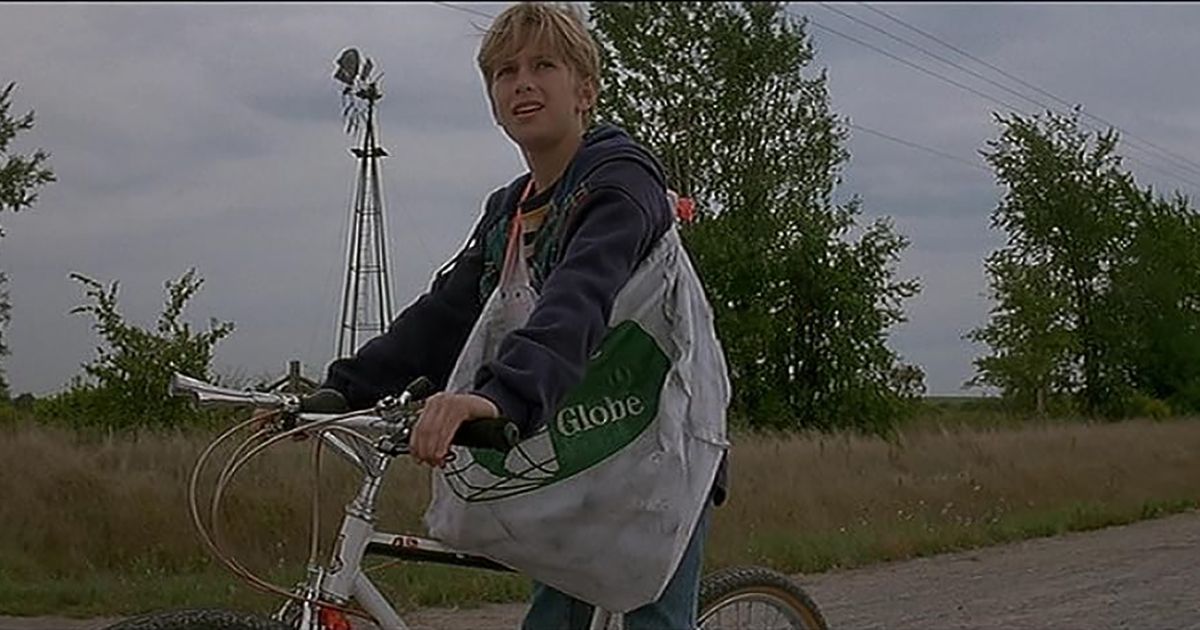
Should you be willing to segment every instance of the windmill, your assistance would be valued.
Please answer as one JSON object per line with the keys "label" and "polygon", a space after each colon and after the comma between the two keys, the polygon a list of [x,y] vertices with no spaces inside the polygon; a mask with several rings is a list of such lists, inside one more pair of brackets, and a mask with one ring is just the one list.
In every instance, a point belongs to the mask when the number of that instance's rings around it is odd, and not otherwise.
{"label": "windmill", "polygon": [[349,150],[357,161],[357,179],[351,208],[349,237],[347,243],[346,263],[337,351],[337,357],[350,356],[357,350],[359,343],[383,331],[392,318],[391,284],[387,259],[387,246],[379,172],[379,158],[387,156],[386,150],[379,146],[375,105],[384,96],[379,87],[382,74],[375,76],[373,60],[362,57],[356,48],[346,48],[338,57],[333,78],[342,84],[343,115],[348,133],[360,132],[360,145]]}

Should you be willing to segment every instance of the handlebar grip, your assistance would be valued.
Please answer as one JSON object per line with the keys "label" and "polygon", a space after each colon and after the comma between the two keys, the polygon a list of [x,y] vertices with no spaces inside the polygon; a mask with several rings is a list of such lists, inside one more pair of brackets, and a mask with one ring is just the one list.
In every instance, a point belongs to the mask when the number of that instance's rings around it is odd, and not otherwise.
{"label": "handlebar grip", "polygon": [[506,452],[520,441],[520,433],[516,424],[510,420],[503,418],[486,418],[466,422],[461,425],[452,440],[452,444],[472,448],[480,448]]}
{"label": "handlebar grip", "polygon": [[341,392],[328,388],[321,388],[307,395],[301,397],[299,401],[299,408],[300,412],[321,413],[343,413],[350,410],[349,405]]}

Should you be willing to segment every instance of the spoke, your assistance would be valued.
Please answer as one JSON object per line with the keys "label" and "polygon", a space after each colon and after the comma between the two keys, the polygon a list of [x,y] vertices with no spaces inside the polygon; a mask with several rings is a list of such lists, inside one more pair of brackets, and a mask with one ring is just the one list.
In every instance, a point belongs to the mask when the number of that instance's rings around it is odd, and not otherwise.
{"label": "spoke", "polygon": [[815,630],[810,626],[802,602],[795,605],[788,599],[783,599],[769,592],[751,591],[730,596],[725,602],[709,612],[702,626],[703,630],[732,630],[744,628],[748,630]]}
{"label": "spoke", "polygon": [[758,594],[750,594],[743,597],[738,597],[712,612],[702,627],[706,630],[731,630],[744,628],[748,630],[805,630],[808,626],[801,612],[771,596]]}
{"label": "spoke", "polygon": [[[768,627],[775,628],[776,626],[776,620],[781,620],[786,622],[787,620],[778,608],[771,608],[772,616],[772,620]],[[786,628],[782,625],[778,625],[779,628]]]}

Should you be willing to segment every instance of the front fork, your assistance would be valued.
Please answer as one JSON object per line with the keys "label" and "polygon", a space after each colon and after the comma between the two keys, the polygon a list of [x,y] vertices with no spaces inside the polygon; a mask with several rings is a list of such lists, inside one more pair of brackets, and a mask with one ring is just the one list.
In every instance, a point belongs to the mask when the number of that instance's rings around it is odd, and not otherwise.
{"label": "front fork", "polygon": [[298,630],[329,630],[330,622],[321,618],[322,601],[345,605],[350,599],[355,590],[355,582],[366,545],[373,530],[373,524],[359,516],[348,513],[337,538],[329,570],[319,566],[308,566],[306,583],[298,585],[295,591],[298,598],[287,602],[272,616]]}
{"label": "front fork", "polygon": [[275,613],[272,618],[285,624],[295,630],[323,630],[319,617],[321,585],[325,578],[324,570],[317,566],[309,566],[308,570],[307,581],[298,585],[293,592],[297,599],[288,599]]}
{"label": "front fork", "polygon": [[298,630],[326,630],[329,622],[321,619],[322,607],[319,602],[324,601],[344,605],[349,602],[355,589],[366,547],[374,530],[374,508],[380,485],[381,475],[387,464],[379,460],[378,473],[369,472],[364,476],[363,483],[356,498],[346,507],[345,514],[339,533],[336,539],[328,571],[318,566],[308,566],[307,582],[297,586],[296,593],[299,599],[288,600],[273,616],[277,620],[291,624]]}

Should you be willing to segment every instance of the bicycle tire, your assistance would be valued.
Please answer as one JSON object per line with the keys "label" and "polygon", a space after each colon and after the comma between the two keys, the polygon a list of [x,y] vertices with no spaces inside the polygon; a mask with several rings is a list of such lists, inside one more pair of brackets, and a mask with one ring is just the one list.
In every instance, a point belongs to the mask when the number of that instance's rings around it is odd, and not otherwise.
{"label": "bicycle tire", "polygon": [[108,627],[103,630],[289,630],[289,626],[268,618],[244,612],[219,609],[185,609],[152,613],[124,620]]}
{"label": "bicycle tire", "polygon": [[[762,567],[731,567],[704,577],[701,584],[698,626],[701,630],[818,630],[828,630],[828,626],[815,602],[795,581],[776,571]],[[767,614],[755,616],[755,604],[774,611],[770,618],[783,620],[787,625],[765,624]],[[728,611],[749,603],[749,612],[745,615],[739,611],[730,621]]]}

